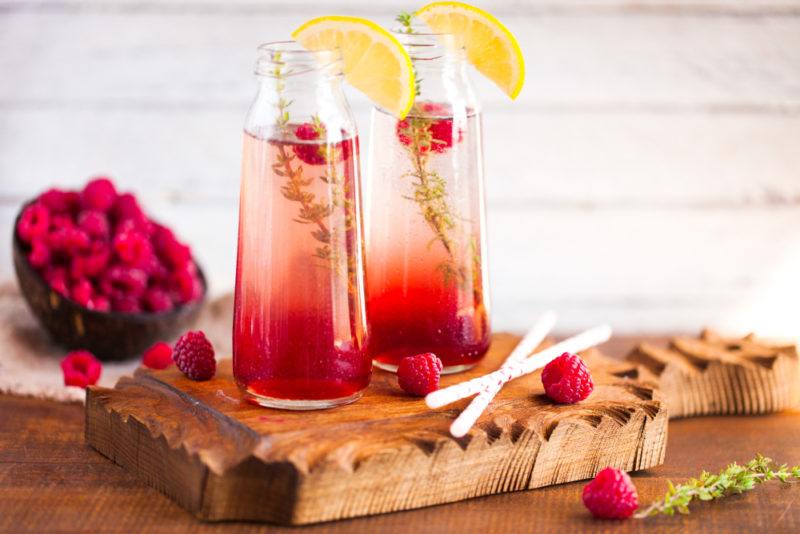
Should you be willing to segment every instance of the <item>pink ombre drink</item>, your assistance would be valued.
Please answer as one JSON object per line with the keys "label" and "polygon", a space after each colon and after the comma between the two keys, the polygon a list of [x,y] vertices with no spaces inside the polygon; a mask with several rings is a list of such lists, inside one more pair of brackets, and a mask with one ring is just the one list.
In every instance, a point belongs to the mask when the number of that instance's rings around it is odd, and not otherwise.
{"label": "pink ombre drink", "polygon": [[245,129],[240,202],[240,212],[233,337],[235,379],[249,400],[266,406],[293,409],[325,408],[355,400],[370,381],[371,361],[365,350],[366,325],[363,298],[363,275],[357,141],[355,129],[339,85],[338,72],[332,62],[319,67],[319,59],[308,52],[267,46],[264,50],[266,57],[261,90],[252,108]]}

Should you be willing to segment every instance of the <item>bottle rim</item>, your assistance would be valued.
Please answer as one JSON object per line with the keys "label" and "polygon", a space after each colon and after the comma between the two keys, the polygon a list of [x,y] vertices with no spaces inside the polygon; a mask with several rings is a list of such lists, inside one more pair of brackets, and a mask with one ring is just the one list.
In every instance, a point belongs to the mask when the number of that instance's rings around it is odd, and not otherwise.
{"label": "bottle rim", "polygon": [[331,77],[338,77],[342,75],[342,55],[340,49],[326,49],[314,51],[302,47],[297,41],[291,40],[264,42],[257,47],[258,56],[254,71],[255,75],[274,78],[287,78],[315,72],[319,72]]}
{"label": "bottle rim", "polygon": [[432,61],[441,59],[445,57],[461,57],[465,52],[465,48],[463,44],[459,43],[456,35],[452,33],[424,31],[413,30],[411,33],[401,28],[393,28],[392,33],[401,43],[406,49],[411,59],[416,62],[423,61]]}

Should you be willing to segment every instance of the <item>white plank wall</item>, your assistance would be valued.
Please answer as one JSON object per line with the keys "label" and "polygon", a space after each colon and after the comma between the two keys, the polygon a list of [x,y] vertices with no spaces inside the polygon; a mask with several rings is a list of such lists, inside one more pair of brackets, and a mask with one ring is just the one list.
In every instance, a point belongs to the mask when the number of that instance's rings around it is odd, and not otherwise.
{"label": "white plank wall", "polygon": [[[561,330],[573,330],[607,320],[621,332],[695,330],[707,325],[779,335],[800,334],[800,1],[716,0],[620,1],[616,0],[534,1],[476,2],[496,12],[519,37],[527,60],[528,82],[517,102],[509,102],[495,88],[474,76],[485,106],[493,314],[498,329],[522,329],[534,315],[549,307],[562,312]],[[19,202],[51,184],[77,185],[94,173],[110,173],[123,188],[136,190],[153,215],[173,225],[193,244],[218,293],[231,289],[233,282],[241,123],[253,89],[250,74],[257,43],[285,38],[289,30],[314,14],[360,13],[388,25],[396,11],[419,6],[394,2],[353,0],[286,2],[235,0],[0,1],[0,279],[13,276],[9,253],[13,219]],[[364,140],[368,142],[368,101],[350,92]]]}

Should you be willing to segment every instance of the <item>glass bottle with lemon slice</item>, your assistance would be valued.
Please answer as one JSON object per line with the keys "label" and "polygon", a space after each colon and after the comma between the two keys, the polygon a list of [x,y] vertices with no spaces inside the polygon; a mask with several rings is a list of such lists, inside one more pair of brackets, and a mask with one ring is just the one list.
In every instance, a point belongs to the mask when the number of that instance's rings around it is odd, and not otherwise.
{"label": "glass bottle with lemon slice", "polygon": [[[507,74],[520,74],[519,55],[508,57],[509,50],[494,50],[499,32],[512,50],[516,43],[503,26],[489,15],[464,4],[445,2],[428,5],[415,15],[428,26],[412,26],[408,16],[398,18],[405,24],[394,33],[408,50],[416,72],[416,100],[407,117],[399,119],[377,105],[372,113],[367,234],[367,309],[371,353],[376,366],[395,371],[402,357],[433,351],[444,363],[444,374],[469,369],[485,355],[490,343],[490,328],[484,204],[481,111],[467,73],[468,61],[490,76],[513,97],[518,93],[522,79],[506,79]],[[506,63],[506,68],[497,68],[496,61]]]}
{"label": "glass bottle with lemon slice", "polygon": [[324,408],[351,402],[359,397],[370,381],[372,362],[366,348],[366,330],[358,139],[355,124],[342,90],[342,77],[397,116],[404,116],[413,101],[414,76],[409,57],[398,41],[383,29],[366,20],[353,17],[324,17],[307,22],[292,34],[296,41],[262,45],[255,71],[260,87],[247,116],[244,135],[233,334],[233,368],[235,379],[249,401],[268,407],[302,410]]}

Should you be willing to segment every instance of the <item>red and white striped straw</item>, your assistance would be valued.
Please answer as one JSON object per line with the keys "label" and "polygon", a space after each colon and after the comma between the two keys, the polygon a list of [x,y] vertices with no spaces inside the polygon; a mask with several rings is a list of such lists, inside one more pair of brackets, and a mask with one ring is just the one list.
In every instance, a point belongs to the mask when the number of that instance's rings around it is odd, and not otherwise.
{"label": "red and white striped straw", "polygon": [[565,352],[576,353],[585,350],[608,340],[611,336],[611,328],[607,325],[592,328],[556,344],[523,360],[512,363],[507,366],[491,373],[431,393],[426,396],[426,403],[431,408],[438,408],[467,397],[480,393],[487,384],[498,384],[502,386],[507,382],[524,375],[529,374],[542,367],[560,355]]}
{"label": "red and white striped straw", "polygon": [[[512,364],[520,362],[525,359],[539,346],[555,325],[556,321],[556,314],[549,310],[538,320],[502,364],[501,369],[505,368]],[[462,437],[467,433],[500,390],[502,389],[502,384],[496,383],[487,383],[467,407],[451,425],[450,432],[455,437]]]}

